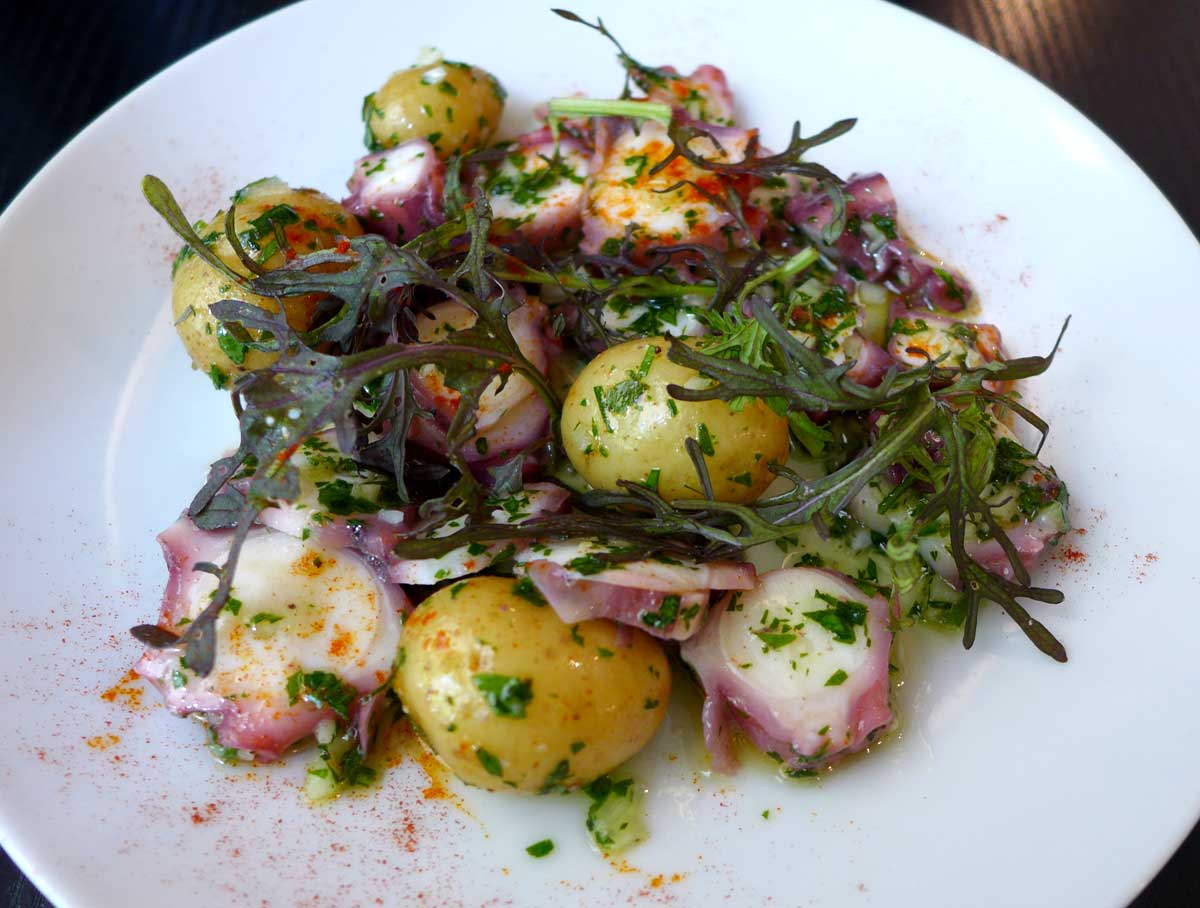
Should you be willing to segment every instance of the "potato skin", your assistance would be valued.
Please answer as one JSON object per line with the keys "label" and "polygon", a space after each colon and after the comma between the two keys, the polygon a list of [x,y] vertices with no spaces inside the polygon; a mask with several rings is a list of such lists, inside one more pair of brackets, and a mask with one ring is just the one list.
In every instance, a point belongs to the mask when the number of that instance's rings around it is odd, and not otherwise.
{"label": "potato skin", "polygon": [[[596,488],[616,490],[621,479],[645,483],[659,469],[658,492],[668,500],[701,497],[700,484],[684,443],[690,437],[713,446],[704,454],[716,500],[745,503],[757,499],[773,479],[769,464],[787,462],[790,438],[786,421],[757,399],[736,413],[725,402],[717,400],[696,402],[674,401],[667,392],[668,384],[703,386],[699,373],[667,360],[668,340],[662,337],[639,338],[607,349],[590,362],[575,381],[564,401],[561,424],[564,451],[577,471]],[[605,402],[603,409],[597,399],[598,394]]]}
{"label": "potato skin", "polygon": [[[273,299],[250,294],[185,247],[173,267],[172,308],[177,331],[196,368],[207,373],[216,385],[222,376],[229,377],[268,365],[275,355],[248,349],[242,363],[235,363],[220,345],[221,330],[219,321],[210,313],[210,305],[222,299],[242,299],[274,312],[280,309]],[[298,255],[333,246],[341,236],[354,237],[362,232],[357,220],[339,204],[313,189],[292,189],[278,179],[270,178],[250,184],[237,194],[236,229],[239,236],[251,226],[251,222],[277,206],[286,205],[294,211],[298,220],[283,227],[290,244]],[[248,269],[239,261],[224,234],[225,211],[219,211],[210,221],[198,227],[197,233],[231,269],[249,277]],[[289,324],[297,330],[308,330],[320,297],[315,295],[284,299],[284,307]],[[267,269],[278,268],[286,259],[282,251],[260,260]],[[271,239],[269,234],[259,255],[270,251]]]}
{"label": "potato skin", "polygon": [[497,79],[485,70],[463,63],[442,60],[428,65],[418,66],[396,72],[375,92],[364,99],[362,115],[366,128],[367,146],[373,151],[389,148],[413,138],[427,138],[442,158],[486,145],[492,139],[501,118],[506,93]]}
{"label": "potato skin", "polygon": [[[464,781],[491,790],[514,789],[528,794],[582,786],[632,756],[650,740],[665,714],[671,677],[662,648],[651,638],[637,629],[625,629],[630,645],[617,645],[618,625],[602,619],[570,626],[562,622],[548,605],[536,605],[513,588],[519,582],[511,578],[479,576],[445,586],[422,603],[407,619],[394,689],[431,750]],[[482,675],[506,676],[530,683],[520,717],[498,714],[475,682]]]}

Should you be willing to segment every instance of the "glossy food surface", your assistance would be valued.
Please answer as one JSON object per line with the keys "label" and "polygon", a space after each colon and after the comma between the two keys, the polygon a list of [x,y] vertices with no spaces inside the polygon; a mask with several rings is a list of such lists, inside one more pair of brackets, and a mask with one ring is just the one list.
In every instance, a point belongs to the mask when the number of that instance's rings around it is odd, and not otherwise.
{"label": "glossy food surface", "polygon": [[609,348],[590,362],[575,381],[564,402],[562,421],[563,446],[572,464],[594,487],[617,490],[619,479],[647,482],[667,499],[704,497],[696,469],[686,447],[687,439],[695,439],[705,459],[715,499],[738,502],[755,500],[774,478],[768,465],[787,460],[789,440],[786,421],[757,400],[738,410],[723,401],[675,401],[667,390],[672,383],[686,388],[705,388],[709,383],[696,372],[667,359],[668,340],[660,337],[629,341]]}
{"label": "glossy food surface", "polygon": [[641,749],[657,729],[665,713],[670,691],[670,673],[661,646],[644,633],[601,620],[568,625],[559,619],[530,582],[497,577],[477,577],[447,586],[421,604],[405,623],[404,654],[396,682],[397,693],[433,751],[464,781],[489,789],[542,793],[583,785],[620,764]]}
{"label": "glossy food surface", "polygon": [[[276,223],[298,255],[334,246],[339,236],[353,237],[363,233],[356,219],[333,200],[312,189],[293,189],[277,178],[266,178],[243,188],[236,206],[234,229],[247,253],[268,271],[280,267],[287,259],[275,236]],[[280,310],[277,300],[249,293],[189,250],[178,255],[173,266],[172,312],[179,335],[196,368],[206,373],[232,375],[260,367],[275,358],[273,354],[248,349],[226,337],[224,329],[209,310],[210,305],[223,299],[241,299],[272,311]],[[198,233],[229,268],[245,277],[252,276],[249,269],[239,260],[224,232],[225,208],[198,227]],[[288,299],[283,303],[289,324],[298,330],[308,329],[320,297],[310,295]]]}
{"label": "glossy food surface", "polygon": [[413,138],[426,138],[440,155],[444,157],[485,145],[495,132],[502,114],[505,94],[498,80],[485,70],[464,63],[443,60],[402,70],[393,74],[375,93],[364,100],[363,118],[377,148],[389,148]]}
{"label": "glossy food surface", "polygon": [[[852,35],[856,46],[902,49],[882,92],[878,67],[846,65],[846,41],[804,41],[804,66],[780,66],[798,52],[796,29],[762,27],[798,16],[794,7],[692,3],[688,8],[612,3],[602,13],[635,54],[688,67],[719,52],[744,105],[738,119],[771,125],[763,139],[779,148],[796,116],[810,128],[855,113],[860,126],[827,156],[841,173],[884,167],[906,206],[908,225],[925,245],[969,270],[1014,355],[1040,352],[1069,310],[1076,315],[1053,376],[1028,390],[1054,428],[1044,453],[1067,473],[1083,522],[1061,571],[1069,604],[1046,617],[1073,648],[1067,668],[1047,664],[989,611],[974,652],[931,633],[906,642],[901,736],[853,770],[796,789],[751,766],[734,781],[684,772],[695,735],[671,710],[646,759],[629,768],[646,787],[651,839],[632,853],[626,873],[595,861],[575,798],[540,798],[535,820],[526,800],[457,789],[471,814],[442,799],[416,761],[387,772],[379,798],[347,798],[316,812],[304,807],[294,766],[219,772],[170,717],[121,680],[138,648],[123,632],[155,607],[162,569],[153,534],[169,523],[214,454],[230,443],[228,399],[205,388],[181,358],[169,311],[169,265],[179,245],[136,198],[137,181],[149,171],[184,189],[187,211],[216,212],[234,189],[267,170],[336,195],[361,148],[361,94],[430,42],[497,69],[514,93],[506,134],[527,128],[526,111],[554,85],[603,97],[620,91],[610,50],[554,20],[534,27],[509,11],[467,2],[456,17],[435,6],[368,4],[354,17],[339,3],[301,5],[217,44],[167,74],[88,129],[0,219],[0,258],[9,268],[5,304],[24,327],[7,360],[6,423],[38,439],[10,447],[4,490],[10,517],[0,524],[7,569],[5,634],[0,635],[1,708],[15,751],[0,774],[0,840],[58,906],[139,905],[149,889],[179,908],[210,905],[216,887],[233,902],[310,903],[336,889],[348,905],[368,905],[403,885],[445,903],[615,904],[649,894],[680,903],[758,904],[796,890],[796,867],[806,867],[803,897],[817,904],[956,905],[967,892],[977,906],[1123,905],[1149,878],[1197,817],[1194,765],[1200,721],[1188,698],[1196,686],[1193,532],[1197,501],[1184,390],[1200,381],[1189,332],[1163,328],[1187,324],[1187,293],[1149,293],[1134,319],[1122,287],[1142,286],[1147,272],[1140,256],[1117,256],[1090,231],[1062,225],[1134,224],[1182,288],[1200,283],[1196,242],[1162,198],[1111,142],[1034,82],[972,44],[881,3],[804,4],[801,16],[813,35]],[[357,49],[301,92],[278,76],[278,59],[320,59],[330,46]],[[1126,423],[1183,431],[1185,444],[1148,446]],[[228,98],[252,84],[263,102],[252,119]],[[555,853],[533,862],[523,846],[551,836]],[[1171,489],[1172,508],[1156,507],[1148,477]],[[1138,741],[1138,771],[1114,739]],[[329,128],[296,131],[319,108]],[[939,842],[938,874],[927,874],[930,840]],[[1000,848],[1021,873],[996,871]],[[833,85],[813,91],[815,73],[834,74]],[[1170,362],[1179,381],[1152,380]],[[736,865],[714,859],[738,843]],[[464,29],[466,15],[493,27]],[[180,857],[221,853],[217,862]]]}

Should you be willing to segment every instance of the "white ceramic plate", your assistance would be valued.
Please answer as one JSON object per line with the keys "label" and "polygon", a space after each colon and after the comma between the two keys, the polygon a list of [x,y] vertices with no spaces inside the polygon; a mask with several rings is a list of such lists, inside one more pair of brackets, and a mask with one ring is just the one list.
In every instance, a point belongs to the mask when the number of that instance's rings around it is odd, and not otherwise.
{"label": "white ceramic plate", "polygon": [[[4,477],[0,526],[0,697],[8,756],[0,765],[0,840],[37,884],[62,908],[142,905],[606,905],[643,901],[688,905],[1121,906],[1147,882],[1196,820],[1200,803],[1194,756],[1200,740],[1197,585],[1194,389],[1199,378],[1190,325],[1200,266],[1197,243],[1154,187],[1115,146],[1068,106],[1012,67],[960,37],[878,2],[605,3],[606,19],[637,56],[686,68],[707,60],[725,66],[748,121],[778,145],[796,115],[811,129],[853,113],[859,127],[818,156],[839,171],[881,169],[892,179],[907,227],[970,274],[1015,353],[1045,352],[1065,314],[1075,315],[1061,358],[1030,394],[1054,426],[1046,453],[1071,486],[1078,557],[1047,565],[1041,575],[1065,588],[1067,604],[1038,611],[1072,654],[1065,668],[1038,654],[998,613],[986,615],[974,652],[936,634],[908,634],[901,732],[874,753],[816,784],[785,783],[757,765],[730,779],[705,774],[694,734],[695,703],[678,704],[653,748],[632,767],[648,788],[650,841],[613,867],[589,850],[576,798],[523,799],[462,790],[461,804],[424,798],[425,773],[411,760],[390,771],[380,792],[311,810],[301,802],[301,762],[246,770],[214,766],[197,727],[173,718],[121,678],[138,653],[125,628],[155,616],[164,573],[153,535],[176,517],[215,454],[236,437],[226,400],[188,369],[167,317],[168,264],[178,244],[138,197],[143,173],[162,175],[194,218],[212,211],[236,186],[268,173],[337,194],[360,148],[359,99],[428,43],[493,69],[512,92],[506,127],[522,128],[532,104],[552,93],[613,93],[621,80],[609,46],[534,5],[462,0],[452,5],[382,2],[304,4],[250,25],[182,61],[109,111],[52,161],[0,219],[6,348],[3,366]],[[536,862],[523,847],[551,835],[559,848]]]}

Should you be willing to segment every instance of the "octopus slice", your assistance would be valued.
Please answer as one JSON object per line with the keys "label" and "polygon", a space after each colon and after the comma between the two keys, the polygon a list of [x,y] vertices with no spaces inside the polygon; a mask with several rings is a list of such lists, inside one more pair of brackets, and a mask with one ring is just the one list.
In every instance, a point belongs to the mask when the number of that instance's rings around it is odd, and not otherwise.
{"label": "octopus slice", "polygon": [[660,639],[685,640],[699,630],[708,611],[712,591],[747,590],[755,585],[755,569],[751,564],[736,562],[695,563],[672,559],[627,561],[610,566],[596,557],[610,549],[599,542],[582,540],[546,545],[535,543],[516,555],[517,571],[528,577],[562,620],[570,624],[601,617],[636,627]]}
{"label": "octopus slice", "polygon": [[[509,374],[506,378],[496,377],[481,396],[476,415],[476,435],[466,446],[464,455],[469,461],[487,464],[501,460],[533,443],[546,432],[549,415],[544,403],[528,380],[521,376]],[[447,383],[441,368],[431,364],[411,372],[414,396],[420,406],[433,414],[433,420],[414,420],[414,441],[441,454],[445,454],[445,433],[460,405],[461,393]],[[546,337],[547,309],[537,298],[531,297],[509,314],[508,323],[519,348],[534,367],[545,374],[555,345]],[[444,342],[447,338],[474,325],[477,317],[469,308],[455,301],[448,300],[437,304],[417,315],[418,338],[425,343]]]}
{"label": "octopus slice", "polygon": [[792,335],[836,365],[851,362],[848,377],[861,384],[873,387],[879,384],[889,369],[896,365],[887,351],[863,335],[864,311],[841,286],[825,284],[815,278],[802,283],[793,294],[788,315],[789,330]]}
{"label": "octopus slice", "polygon": [[784,206],[787,218],[842,266],[847,275],[856,280],[889,283],[910,306],[947,311],[961,311],[973,295],[973,289],[961,275],[928,258],[899,234],[897,205],[894,193],[885,177],[878,173],[853,176],[843,189],[846,195],[845,230],[830,243],[826,243],[824,233],[834,219],[834,206],[828,195],[822,191],[800,192]]}
{"label": "octopus slice", "polygon": [[812,769],[864,748],[892,723],[889,701],[889,653],[892,639],[887,601],[865,594],[846,576],[817,568],[789,568],[764,573],[752,591],[727,595],[715,608],[700,633],[681,644],[681,656],[697,673],[706,695],[702,715],[705,738],[716,769],[728,773],[738,766],[730,737],[735,729],[750,739],[756,747],[795,770]]}
{"label": "octopus slice", "polygon": [[[528,544],[524,539],[484,543],[474,543],[458,547],[438,557],[418,559],[401,559],[390,551],[382,552],[378,555],[389,579],[398,583],[422,585],[432,585],[485,570],[498,560],[504,560],[515,552],[523,551]],[[567,490],[553,483],[528,483],[521,491],[512,495],[489,501],[491,523],[502,525],[517,524],[562,510],[569,497]],[[434,536],[450,535],[462,528],[462,521],[454,518],[438,529]]]}
{"label": "octopus slice", "polygon": [[563,134],[556,141],[547,127],[519,137],[507,146],[503,158],[478,168],[485,177],[484,187],[493,213],[491,229],[492,237],[501,243],[522,239],[546,248],[561,248],[577,241],[580,234],[584,183],[588,172],[590,153],[584,141]]}
{"label": "octopus slice", "polygon": [[[993,425],[996,447],[992,476],[980,496],[991,505],[991,513],[1005,535],[1013,544],[1022,565],[1028,570],[1033,568],[1049,547],[1053,546],[1070,529],[1067,514],[1068,490],[1052,468],[1042,463],[1019,443],[1013,433],[1004,424],[997,422]],[[850,502],[849,509],[852,516],[870,530],[887,536],[908,518],[914,505],[909,498],[894,502],[888,497],[904,479],[903,472],[894,469],[868,483]],[[965,543],[966,552],[988,571],[1010,580],[1016,575],[1000,541],[973,523],[968,523]],[[945,533],[931,532],[916,537],[917,553],[929,568],[955,586],[959,584],[959,573],[951,552],[949,536]],[[940,440],[934,436],[929,439],[930,456],[936,461],[940,456]],[[910,494],[920,494],[915,488]]]}
{"label": "octopus slice", "polygon": [[365,229],[382,236],[393,243],[402,244],[445,221],[442,206],[445,167],[428,141],[421,139],[414,139],[386,150],[367,155],[356,162],[353,173],[347,184],[350,194],[342,201],[345,207],[359,217]]}
{"label": "octopus slice", "polygon": [[722,126],[734,126],[734,98],[723,70],[711,64],[701,64],[689,75],[682,75],[672,66],[658,67],[657,72],[662,78],[660,84],[651,84],[647,93],[647,100],[666,103],[683,112],[692,119]]}
{"label": "octopus slice", "polygon": [[970,323],[932,315],[924,311],[901,310],[892,313],[888,331],[889,335],[888,352],[902,366],[913,368],[925,365],[928,361],[946,357],[942,364],[948,368],[974,369],[1004,357],[1000,332],[996,327],[988,324]]}
{"label": "octopus slice", "polygon": [[[159,689],[169,710],[178,715],[198,714],[209,724],[219,745],[266,760],[276,759],[291,745],[313,733],[324,719],[349,718],[357,703],[343,703],[340,709],[305,695],[302,676],[330,680],[342,692],[370,693],[387,679],[401,638],[402,616],[409,603],[400,587],[385,582],[355,551],[330,548],[264,527],[255,527],[248,536],[241,553],[232,598],[216,621],[217,645],[215,666],[205,678],[194,673],[181,649],[147,650],[134,669]],[[229,553],[233,531],[203,531],[184,516],[158,537],[170,572],[158,623],[178,633],[206,607],[217,586],[215,575],[194,569],[199,562],[222,563]]]}
{"label": "octopus slice", "polygon": [[[728,186],[737,189],[739,198],[746,198],[757,180],[743,176],[733,180],[678,157],[656,174],[650,172],[672,152],[673,144],[664,126],[654,121],[639,122],[636,127],[627,119],[597,120],[595,149],[585,190],[582,251],[591,254],[616,254],[627,235],[639,256],[652,247],[691,243],[722,249],[740,247],[746,240],[733,214],[715,200],[725,199]],[[692,138],[689,149],[711,160],[737,162],[743,160],[757,131],[725,127],[710,127],[713,138]],[[761,220],[748,227],[761,231]]]}

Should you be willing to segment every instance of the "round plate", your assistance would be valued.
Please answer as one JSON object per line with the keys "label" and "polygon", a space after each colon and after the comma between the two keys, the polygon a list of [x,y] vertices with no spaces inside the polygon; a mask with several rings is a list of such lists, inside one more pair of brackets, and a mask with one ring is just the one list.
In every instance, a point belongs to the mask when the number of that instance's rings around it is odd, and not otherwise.
{"label": "round plate", "polygon": [[[1006,63],[952,33],[880,2],[770,2],[604,3],[606,21],[636,56],[685,68],[709,61],[726,68],[746,121],[778,147],[796,116],[812,131],[847,114],[859,117],[857,129],[816,156],[842,173],[880,169],[892,180],[907,229],[971,276],[1014,355],[1047,351],[1065,315],[1075,316],[1058,362],[1027,393],[1054,426],[1044,454],[1070,485],[1076,529],[1039,576],[1065,590],[1066,605],[1037,610],[1071,652],[1065,667],[1039,655],[995,608],[985,615],[974,651],[931,631],[905,634],[898,734],[815,784],[784,781],[756,760],[731,779],[708,773],[696,732],[696,698],[681,677],[668,725],[630,769],[646,790],[650,841],[613,863],[588,848],[580,796],[524,799],[432,784],[416,760],[402,759],[376,792],[311,809],[302,800],[303,759],[250,769],[215,766],[198,727],[169,716],[127,671],[139,652],[125,628],[154,617],[165,575],[153,535],[172,521],[236,429],[226,398],[189,370],[168,318],[169,266],[178,244],[139,197],[142,174],[163,176],[192,217],[209,215],[234,188],[269,173],[337,195],[360,149],[359,99],[428,44],[494,70],[512,93],[504,128],[522,130],[533,104],[552,94],[617,92],[622,76],[605,41],[541,8],[462,0],[454,5],[378,2],[301,4],[254,23],[183,60],[110,110],[53,160],[0,218],[7,350],[2,369],[7,437],[0,532],[0,699],[10,758],[0,766],[0,841],[61,908],[168,905],[564,904],[610,905],[627,900],[685,904],[1122,906],[1145,883],[1195,822],[1200,804],[1194,757],[1200,738],[1196,553],[1189,520],[1200,510],[1191,452],[1198,362],[1185,331],[1200,267],[1197,243],[1154,187],[1116,147],[1070,107]],[[550,836],[559,847],[535,861],[524,846]]]}

